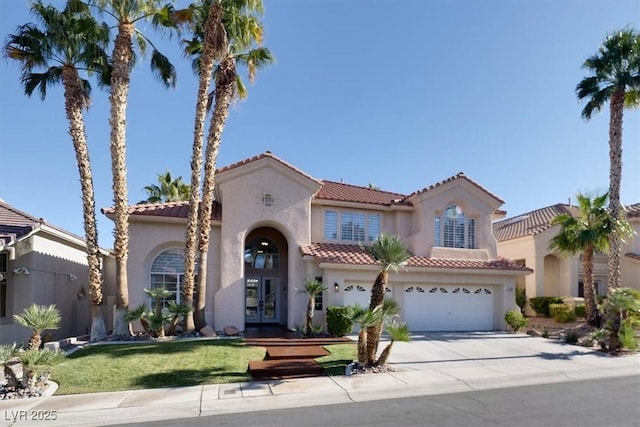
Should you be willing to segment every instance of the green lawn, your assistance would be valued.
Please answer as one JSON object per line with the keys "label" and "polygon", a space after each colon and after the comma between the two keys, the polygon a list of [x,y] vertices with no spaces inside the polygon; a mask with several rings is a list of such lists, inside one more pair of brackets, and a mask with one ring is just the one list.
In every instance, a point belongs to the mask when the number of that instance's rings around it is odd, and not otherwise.
{"label": "green lawn", "polygon": [[[262,360],[265,355],[265,348],[248,346],[241,340],[194,340],[183,341],[148,343],[133,343],[92,346],[78,351],[67,357],[63,363],[53,368],[51,379],[59,384],[57,395],[143,389],[225,383],[248,381],[251,377],[248,372],[248,362],[252,360]],[[342,375],[346,365],[356,358],[356,344],[337,344],[324,347],[333,354],[316,359],[328,375]]]}

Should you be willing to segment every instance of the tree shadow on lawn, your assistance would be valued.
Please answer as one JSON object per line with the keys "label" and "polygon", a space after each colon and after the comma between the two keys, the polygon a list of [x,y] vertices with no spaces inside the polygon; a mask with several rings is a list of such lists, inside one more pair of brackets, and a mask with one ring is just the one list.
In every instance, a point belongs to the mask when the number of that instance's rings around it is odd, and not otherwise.
{"label": "tree shadow on lawn", "polygon": [[146,389],[169,387],[175,387],[192,386],[208,384],[229,383],[248,381],[252,379],[247,371],[243,372],[230,372],[220,368],[202,369],[198,370],[190,369],[177,369],[172,371],[150,374],[135,378],[134,384],[141,388]]}
{"label": "tree shadow on lawn", "polygon": [[162,342],[126,342],[115,344],[102,344],[94,345],[77,351],[66,357],[69,359],[75,359],[97,355],[106,355],[113,358],[136,356],[172,354],[181,353],[189,353],[199,348],[211,346],[212,347],[226,347],[230,348],[241,347],[245,348],[248,347],[242,340],[206,340],[200,340],[180,341]]}

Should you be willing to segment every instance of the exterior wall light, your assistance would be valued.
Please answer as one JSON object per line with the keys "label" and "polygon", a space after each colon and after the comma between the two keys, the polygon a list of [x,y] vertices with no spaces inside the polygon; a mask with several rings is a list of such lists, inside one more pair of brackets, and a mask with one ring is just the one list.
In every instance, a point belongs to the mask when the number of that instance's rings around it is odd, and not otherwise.
{"label": "exterior wall light", "polygon": [[334,284],[334,290],[335,292],[339,292],[339,285],[336,281]]}

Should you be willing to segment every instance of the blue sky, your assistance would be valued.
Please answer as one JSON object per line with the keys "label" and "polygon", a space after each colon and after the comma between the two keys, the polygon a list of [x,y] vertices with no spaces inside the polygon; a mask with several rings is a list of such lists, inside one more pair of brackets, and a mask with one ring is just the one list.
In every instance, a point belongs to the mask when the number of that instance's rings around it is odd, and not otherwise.
{"label": "blue sky", "polygon": [[[407,194],[447,178],[461,171],[506,201],[502,208],[511,216],[574,198],[578,191],[605,191],[608,187],[608,108],[587,122],[580,117],[582,107],[575,95],[575,85],[586,75],[580,64],[596,51],[609,32],[629,25],[640,30],[640,0],[490,1],[486,0],[420,1],[265,0],[265,44],[276,55],[276,64],[258,74],[256,84],[249,88],[249,97],[232,107],[217,166],[223,166],[268,150],[314,177],[360,185],[372,183],[385,190]],[[18,208],[77,234],[83,234],[79,180],[64,110],[62,88],[50,90],[46,101],[23,95],[16,63],[0,62],[0,198]],[[181,55],[176,38],[170,40],[150,32],[152,38],[178,69],[178,87],[166,91],[150,74],[148,56],[134,68],[128,111],[127,147],[129,198],[133,204],[146,197],[141,189],[167,169],[188,181],[197,83],[188,60]],[[105,208],[112,204],[109,150],[108,95],[94,84],[93,104],[85,119],[94,170],[97,208]],[[640,110],[625,112],[622,199],[625,204],[640,202]],[[25,0],[0,1],[0,31],[3,37],[31,19]],[[100,245],[112,247],[112,222],[98,212]]]}

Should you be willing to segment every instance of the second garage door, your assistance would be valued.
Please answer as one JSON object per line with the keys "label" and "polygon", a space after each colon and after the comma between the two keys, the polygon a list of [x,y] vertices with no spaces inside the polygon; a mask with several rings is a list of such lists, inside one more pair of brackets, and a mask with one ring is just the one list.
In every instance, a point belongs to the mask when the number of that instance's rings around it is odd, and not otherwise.
{"label": "second garage door", "polygon": [[495,329],[494,320],[494,288],[490,286],[460,286],[450,285],[434,286],[430,285],[422,286],[411,285],[404,288],[404,317],[411,331],[489,331]]}

